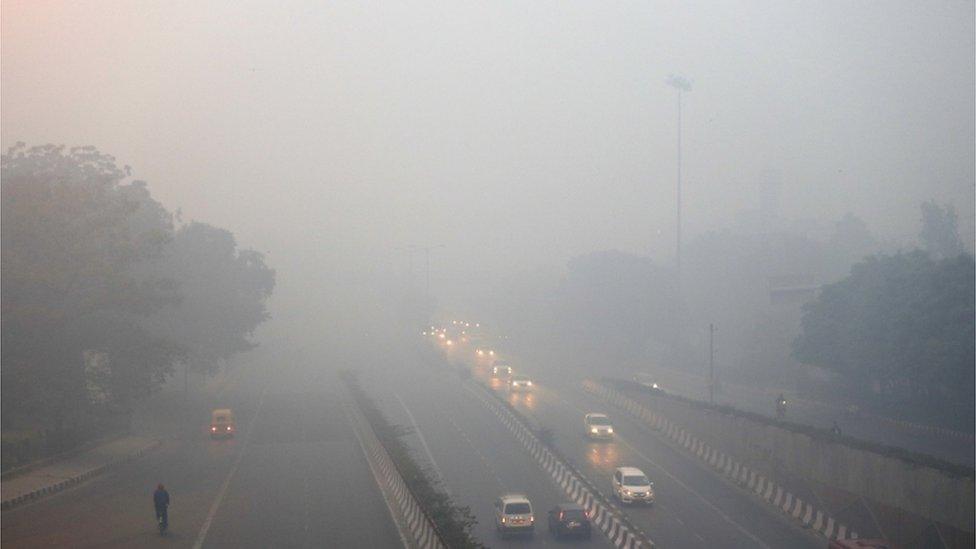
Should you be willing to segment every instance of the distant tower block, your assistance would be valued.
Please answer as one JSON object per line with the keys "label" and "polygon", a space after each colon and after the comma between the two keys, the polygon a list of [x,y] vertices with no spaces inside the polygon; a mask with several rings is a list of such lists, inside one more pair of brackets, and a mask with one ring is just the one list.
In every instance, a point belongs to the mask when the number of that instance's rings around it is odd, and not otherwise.
{"label": "distant tower block", "polygon": [[773,228],[780,215],[780,202],[782,191],[782,175],[776,170],[767,169],[762,172],[759,179],[759,212],[761,225],[763,232],[767,232]]}

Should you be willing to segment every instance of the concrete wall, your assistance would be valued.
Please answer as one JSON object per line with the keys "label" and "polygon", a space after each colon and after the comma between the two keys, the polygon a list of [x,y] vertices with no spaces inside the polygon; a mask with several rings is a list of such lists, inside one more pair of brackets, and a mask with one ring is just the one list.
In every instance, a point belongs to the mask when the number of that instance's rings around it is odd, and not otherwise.
{"label": "concrete wall", "polygon": [[795,431],[783,426],[718,411],[677,399],[644,395],[627,390],[632,397],[638,397],[641,403],[687,429],[711,445],[724,451],[759,470],[774,475],[783,472],[847,492],[970,532],[976,527],[976,490],[973,476],[960,476],[940,469],[846,444],[842,441]]}

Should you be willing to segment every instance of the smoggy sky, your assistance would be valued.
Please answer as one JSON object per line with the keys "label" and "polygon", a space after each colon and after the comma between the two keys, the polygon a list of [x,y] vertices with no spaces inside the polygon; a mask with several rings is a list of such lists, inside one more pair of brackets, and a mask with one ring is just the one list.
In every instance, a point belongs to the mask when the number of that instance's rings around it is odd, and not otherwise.
{"label": "smoggy sky", "polygon": [[860,215],[882,238],[911,239],[919,227],[918,203],[928,199],[955,204],[964,238],[972,239],[974,210],[974,3],[958,1],[812,2],[510,2],[469,3],[177,2],[170,1],[64,2],[3,0],[2,13],[2,142],[92,144],[130,165],[169,209],[233,230],[243,244],[267,252],[284,281],[365,272],[380,263],[405,262],[396,246],[437,243],[438,276],[563,265],[571,255],[609,248],[648,253],[668,263],[673,255],[676,148],[676,93],[665,82],[672,72],[691,78],[694,88],[684,99],[685,234],[730,225],[741,210],[757,208],[759,174],[772,170],[782,178],[781,215],[816,220],[828,226],[847,211]]}

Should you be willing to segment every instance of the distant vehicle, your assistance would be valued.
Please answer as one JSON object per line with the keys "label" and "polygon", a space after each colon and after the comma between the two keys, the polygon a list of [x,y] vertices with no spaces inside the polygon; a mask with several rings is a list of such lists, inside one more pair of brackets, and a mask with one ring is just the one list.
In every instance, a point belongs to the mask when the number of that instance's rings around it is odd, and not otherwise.
{"label": "distant vehicle", "polygon": [[548,512],[548,529],[554,536],[558,538],[566,536],[576,536],[588,539],[591,537],[591,525],[588,514],[582,506],[572,503],[566,503],[557,505]]}
{"label": "distant vehicle", "polygon": [[613,495],[622,503],[644,503],[651,505],[654,503],[655,497],[653,489],[653,484],[640,469],[632,467],[618,467],[614,472],[612,479]]}
{"label": "distant vehicle", "polygon": [[236,428],[233,413],[231,409],[215,409],[212,413],[210,428],[210,434],[211,438],[231,438],[235,436]]}
{"label": "distant vehicle", "polygon": [[589,413],[584,416],[584,423],[585,435],[590,438],[597,439],[612,439],[614,431],[610,419],[607,415],[599,413]]}
{"label": "distant vehicle", "polygon": [[633,376],[635,382],[649,389],[656,391],[663,391],[662,387],[656,377],[642,372],[639,372]]}
{"label": "distant vehicle", "polygon": [[513,392],[528,391],[533,391],[533,383],[530,378],[524,375],[513,375],[509,382],[509,390]]}
{"label": "distant vehicle", "polygon": [[788,404],[786,398],[781,394],[777,397],[776,404],[776,414],[778,419],[784,419],[786,415],[787,405]]}
{"label": "distant vehicle", "polygon": [[530,500],[523,494],[507,494],[497,498],[494,504],[495,510],[495,520],[496,530],[499,534],[524,533],[532,534],[534,530],[534,517]]}
{"label": "distant vehicle", "polygon": [[495,361],[492,367],[492,377],[501,378],[507,378],[511,376],[513,372],[512,367],[506,362],[499,361]]}

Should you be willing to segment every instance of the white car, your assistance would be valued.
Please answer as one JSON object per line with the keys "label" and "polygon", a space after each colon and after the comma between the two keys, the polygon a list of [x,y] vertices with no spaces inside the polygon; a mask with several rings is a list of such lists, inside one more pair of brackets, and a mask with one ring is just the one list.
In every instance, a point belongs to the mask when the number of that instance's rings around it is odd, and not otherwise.
{"label": "white car", "polygon": [[512,374],[512,367],[508,363],[499,361],[495,361],[492,367],[492,372],[491,370],[492,377],[499,378],[509,378]]}
{"label": "white car", "polygon": [[585,435],[590,438],[597,439],[612,439],[614,431],[610,419],[607,415],[600,413],[589,413],[584,416],[584,425]]}
{"label": "white car", "polygon": [[640,469],[632,467],[618,467],[614,472],[612,479],[613,495],[622,503],[644,503],[652,505],[655,498],[653,484]]}
{"label": "white car", "polygon": [[509,390],[513,392],[524,391],[533,391],[533,382],[527,376],[521,375],[513,375],[509,382]]}
{"label": "white car", "polygon": [[522,494],[507,494],[497,498],[494,504],[496,531],[503,535],[510,533],[534,533],[534,516],[529,498]]}

